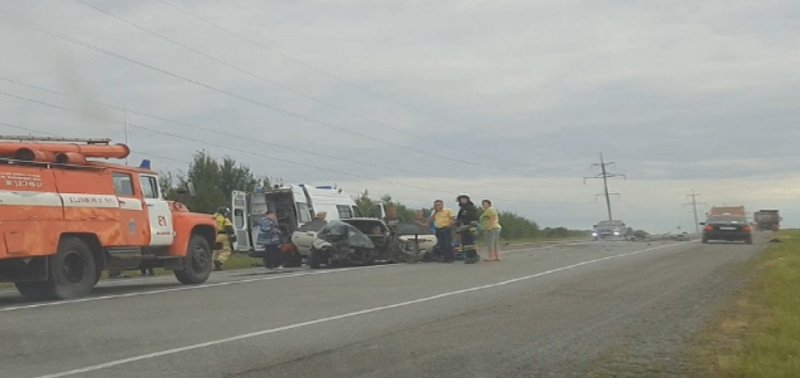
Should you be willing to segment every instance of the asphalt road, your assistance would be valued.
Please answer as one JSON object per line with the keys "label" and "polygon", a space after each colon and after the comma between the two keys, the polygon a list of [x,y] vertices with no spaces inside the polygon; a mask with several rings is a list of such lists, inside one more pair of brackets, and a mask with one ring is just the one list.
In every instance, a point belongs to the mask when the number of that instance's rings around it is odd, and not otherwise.
{"label": "asphalt road", "polygon": [[674,376],[691,375],[686,353],[687,344],[713,311],[745,282],[740,264],[757,255],[764,245],[760,240],[754,246],[690,242],[629,243],[625,242],[576,243],[521,249],[507,255],[502,263],[393,265],[316,271],[294,270],[268,273],[260,269],[215,274],[205,286],[180,286],[170,276],[104,282],[91,297],[74,301],[31,303],[8,291],[0,291],[0,377],[333,377],[391,377]]}

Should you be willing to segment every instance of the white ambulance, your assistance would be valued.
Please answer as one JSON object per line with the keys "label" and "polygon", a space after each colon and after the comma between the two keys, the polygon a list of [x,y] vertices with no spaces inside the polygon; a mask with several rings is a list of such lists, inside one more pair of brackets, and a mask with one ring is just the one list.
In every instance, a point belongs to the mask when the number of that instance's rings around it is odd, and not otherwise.
{"label": "white ambulance", "polygon": [[[360,215],[353,199],[340,189],[330,186],[313,186],[301,184],[259,189],[250,193],[235,190],[232,194],[232,219],[237,236],[236,251],[246,252],[253,257],[263,257],[263,250],[257,250],[255,244],[258,238],[257,220],[269,210],[274,211],[278,218],[279,226],[284,236],[284,243],[289,243],[292,236],[301,226],[311,221],[318,212],[327,212],[327,220],[335,220],[351,218]],[[295,258],[300,259],[299,254],[293,254]]]}

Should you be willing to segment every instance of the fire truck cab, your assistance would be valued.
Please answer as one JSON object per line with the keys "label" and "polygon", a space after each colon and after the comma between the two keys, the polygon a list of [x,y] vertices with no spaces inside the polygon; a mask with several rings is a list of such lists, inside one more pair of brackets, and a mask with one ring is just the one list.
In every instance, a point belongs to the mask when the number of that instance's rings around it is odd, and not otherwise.
{"label": "fire truck cab", "polygon": [[129,156],[129,148],[123,144],[111,145],[108,139],[33,138],[0,136],[0,281],[13,282],[22,295],[34,299],[67,299],[87,295],[98,281],[103,270],[121,270],[162,267],[173,271],[179,282],[186,284],[197,284],[207,281],[212,269],[212,254],[216,233],[215,223],[211,215],[191,213],[181,202],[166,201],[162,196],[158,174],[148,169],[112,164],[98,159],[121,159]]}

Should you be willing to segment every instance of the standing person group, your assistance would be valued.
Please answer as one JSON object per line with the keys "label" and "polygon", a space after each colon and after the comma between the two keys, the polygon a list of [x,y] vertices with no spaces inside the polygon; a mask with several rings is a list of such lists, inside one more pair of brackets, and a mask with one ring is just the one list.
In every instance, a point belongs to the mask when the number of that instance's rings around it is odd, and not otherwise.
{"label": "standing person group", "polygon": [[[484,238],[487,244],[488,254],[486,261],[500,261],[499,248],[500,225],[498,212],[493,208],[490,200],[486,199],[482,201],[483,212],[479,215],[479,211],[468,195],[462,194],[457,197],[459,210],[456,216],[450,209],[445,208],[443,200],[434,200],[434,209],[427,223],[432,227],[437,238],[437,249],[441,256],[442,261],[447,263],[455,261],[453,249],[453,230],[457,231],[461,247],[464,254],[465,263],[474,263],[480,260],[475,239],[479,225],[484,234]],[[417,217],[421,219],[421,211]],[[420,223],[419,219],[415,222]]]}
{"label": "standing person group", "polygon": [[[426,222],[423,211],[416,211],[414,223],[422,227],[431,227],[437,238],[437,249],[443,263],[451,263],[455,261],[453,238],[454,231],[458,234],[460,246],[464,254],[465,263],[476,263],[480,258],[475,240],[478,224],[483,232],[488,251],[488,258],[484,261],[500,261],[499,242],[501,227],[498,213],[490,200],[484,199],[481,203],[483,210],[481,214],[468,195],[462,194],[457,197],[459,208],[457,215],[444,206],[444,202],[438,198],[434,203],[434,208],[430,217]],[[255,248],[264,251],[264,264],[267,269],[274,269],[282,267],[282,255],[281,248],[283,236],[278,224],[276,212],[269,210],[257,221],[258,233]],[[232,244],[236,241],[233,225],[230,219],[230,210],[221,206],[213,215],[217,225],[216,246],[214,256],[214,268],[218,271],[223,270],[224,264],[232,253]],[[325,212],[319,212],[311,223],[320,223],[321,226],[327,223]],[[395,225],[401,221],[397,215],[396,208],[391,207],[386,220],[396,220]]]}

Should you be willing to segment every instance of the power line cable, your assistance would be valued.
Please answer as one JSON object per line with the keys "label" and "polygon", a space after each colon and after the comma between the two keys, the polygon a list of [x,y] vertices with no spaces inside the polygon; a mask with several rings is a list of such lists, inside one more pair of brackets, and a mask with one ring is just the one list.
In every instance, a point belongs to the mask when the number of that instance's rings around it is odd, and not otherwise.
{"label": "power line cable", "polygon": [[[405,186],[411,188],[441,193],[450,193],[450,192],[407,184],[399,182],[384,180],[323,167],[311,164],[299,162],[269,155],[262,153],[258,153],[237,148],[210,141],[190,137],[144,126],[129,122],[128,126],[134,128],[145,130],[162,135],[170,136],[176,138],[208,145],[229,150],[269,159],[297,166],[334,173],[360,179],[380,181],[396,185]],[[72,112],[74,110],[62,106],[6,92],[0,91],[0,95],[4,95],[26,101],[68,112]],[[122,122],[116,121],[111,121],[118,124],[122,124]]]}
{"label": "power line cable", "polygon": [[[273,47],[268,46],[254,38],[249,37],[199,15],[185,8],[165,0],[156,0],[161,3],[170,7],[183,14],[249,43],[260,48],[268,53],[280,56],[288,61],[328,77],[332,78],[364,92],[384,99],[418,113],[426,115],[456,126],[483,134],[487,136],[494,137],[498,135],[496,133],[487,131],[482,128],[469,126],[428,110],[416,107],[403,102],[393,97],[362,85],[290,55]],[[536,148],[549,150],[581,157],[585,157],[585,154],[578,154],[574,152],[548,146],[536,146]],[[510,162],[515,165],[520,164],[506,159],[492,158],[493,160],[500,161],[507,163]]]}
{"label": "power line cable", "polygon": [[[394,97],[390,96],[318,67],[272,47],[268,46],[254,38],[249,37],[199,15],[169,1],[163,0],[156,0],[161,3],[170,7],[183,14],[249,43],[260,48],[268,53],[280,56],[288,61],[328,77],[332,78],[364,92],[387,100],[403,107],[421,114],[424,114],[451,124],[489,136],[494,137],[498,135],[494,132],[490,132],[478,127],[470,127],[443,116],[427,110],[418,108],[398,100]],[[548,146],[535,146],[537,148],[584,157],[584,154],[577,154],[573,152]],[[518,165],[520,164],[506,159],[492,158],[494,160]]]}
{"label": "power line cable", "polygon": [[31,21],[10,15],[4,11],[0,11],[0,15],[11,21],[88,49],[105,54],[160,73],[210,90],[254,105],[297,118],[306,122],[318,125],[361,138],[399,148],[414,151],[419,153],[473,167],[487,167],[464,159],[458,159],[445,155],[435,153],[425,150],[405,146],[366,134],[340,127],[294,111],[289,110],[223,89],[208,84],[195,79],[189,78],[151,64],[140,61],[82,40],[65,33],[52,30]]}
{"label": "power line cable", "polygon": [[[293,151],[326,158],[344,161],[350,163],[367,166],[384,170],[388,170],[402,172],[415,175],[420,173],[400,167],[387,167],[367,161],[336,156],[314,151],[267,141],[262,139],[240,135],[233,133],[226,132],[221,129],[213,128],[177,120],[163,116],[122,106],[94,100],[85,100],[93,103],[113,109],[123,111],[161,121],[192,128],[227,137],[262,144],[266,146],[281,148],[289,151]],[[72,98],[73,96],[62,92],[40,86],[30,84],[8,78],[0,77],[0,80],[35,89],[62,97],[67,98]],[[21,100],[37,102],[36,100],[22,96],[0,91],[0,94],[16,98]]]}
{"label": "power line cable", "polygon": [[[360,179],[386,183],[434,193],[451,194],[453,192],[437,189],[390,180],[375,178],[327,168],[316,165],[294,161],[261,153],[246,150],[236,147],[229,146],[219,143],[190,137],[144,126],[128,122],[128,127],[149,131],[158,134],[172,137],[183,140],[195,142],[232,151],[264,158],[306,168],[332,173]],[[6,92],[0,91],[0,95],[4,95],[21,100],[26,101],[67,112],[73,112],[73,110],[62,106],[35,99]],[[510,199],[497,197],[499,200],[506,201],[510,203],[519,202],[534,204],[539,205],[532,201],[520,199]],[[124,124],[119,121],[112,121],[113,123]]]}
{"label": "power line cable", "polygon": [[[85,0],[72,0],[93,9],[123,23],[169,43],[180,48],[187,50],[236,71],[293,94],[335,110],[383,127],[388,128],[402,134],[422,140],[426,140],[426,137],[386,123],[326,101],[320,99],[313,96],[277,82],[254,72],[243,68],[223,59],[216,57],[198,49],[176,40],[129,20],[106,9],[97,6]],[[469,151],[449,145],[443,145],[447,148],[462,153],[466,153],[507,164],[514,165],[520,167],[525,167],[525,165],[515,162],[501,159],[474,151]]]}
{"label": "power line cable", "polygon": [[[352,87],[373,95],[379,97],[416,112],[421,113],[448,123],[461,126],[459,123],[448,118],[424,109],[421,109],[398,100],[388,95],[384,94],[325,70],[262,43],[255,39],[236,32],[226,27],[207,19],[171,2],[163,0],[156,0],[186,15],[245,41],[260,48],[269,53],[281,56],[287,60],[323,75],[337,80],[347,84]],[[475,127],[474,130],[488,135],[492,133]]]}

